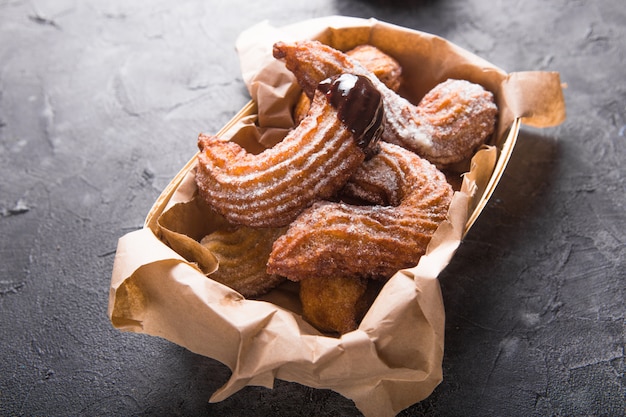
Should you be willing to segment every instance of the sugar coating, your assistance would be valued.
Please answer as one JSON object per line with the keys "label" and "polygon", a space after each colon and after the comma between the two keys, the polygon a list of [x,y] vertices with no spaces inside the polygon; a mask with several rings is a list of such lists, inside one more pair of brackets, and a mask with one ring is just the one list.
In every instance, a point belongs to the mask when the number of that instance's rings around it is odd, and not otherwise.
{"label": "sugar coating", "polygon": [[330,197],[342,187],[356,168],[365,158],[364,152],[355,142],[350,131],[337,117],[337,113],[320,92],[313,102],[310,114],[276,146],[257,155],[249,154],[237,144],[214,137],[200,136],[199,145],[201,150],[196,178],[200,194],[206,202],[233,223],[256,227],[280,227],[288,224],[305,208],[317,200]]}
{"label": "sugar coating", "polygon": [[441,222],[445,220],[452,195],[452,189],[441,172],[436,167],[412,152],[393,144],[381,143],[379,153],[360,167],[349,182],[356,182],[355,190],[373,184],[381,191],[374,195],[398,196],[398,205],[355,205],[342,202],[319,201],[303,212],[290,226],[287,232],[275,241],[268,263],[268,272],[283,275],[294,281],[317,276],[342,276],[372,278],[387,278],[400,269],[413,266],[425,251],[431,237]]}
{"label": "sugar coating", "polygon": [[218,270],[211,274],[211,278],[234,289],[246,297],[253,297],[263,294],[280,283],[285,279],[276,275],[266,274],[266,262],[269,256],[274,240],[285,231],[281,228],[252,228],[241,226],[241,227],[219,230],[209,234],[201,240],[201,244],[211,251],[216,257],[219,263]]}
{"label": "sugar coating", "polygon": [[332,75],[347,72],[368,77],[382,95],[385,109],[385,120],[382,140],[400,145],[414,152],[440,167],[444,167],[464,160],[471,155],[479,144],[484,143],[493,132],[496,120],[497,110],[492,93],[485,90],[482,86],[462,80],[448,80],[436,87],[415,106],[389,88],[374,75],[355,60],[343,53],[319,42],[306,40],[292,43],[280,42],[274,45],[274,57],[285,60],[287,68],[293,72],[304,90],[311,95],[315,88],[316,83]]}

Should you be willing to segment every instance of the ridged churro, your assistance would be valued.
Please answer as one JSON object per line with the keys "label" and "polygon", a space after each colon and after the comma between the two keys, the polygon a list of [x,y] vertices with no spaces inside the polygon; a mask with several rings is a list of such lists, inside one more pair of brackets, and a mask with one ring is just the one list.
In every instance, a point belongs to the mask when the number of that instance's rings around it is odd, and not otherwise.
{"label": "ridged churro", "polygon": [[200,135],[198,143],[199,149],[196,179],[200,196],[231,223],[257,227],[279,227],[289,224],[303,210],[315,201],[332,196],[343,186],[353,172],[376,148],[382,125],[382,101],[379,93],[367,78],[347,74],[327,79],[318,84],[309,115],[278,144],[257,155],[249,153],[235,143],[213,136]]}
{"label": "ridged churro", "polygon": [[[358,62],[373,74],[389,88],[394,91],[398,91],[401,84],[402,68],[396,60],[375,46],[366,44],[361,44],[345,53]],[[294,108],[294,119],[297,125],[306,115],[310,106],[310,100],[304,91],[300,96]]]}
{"label": "ridged churro", "polygon": [[355,205],[342,202],[318,202],[300,214],[289,227],[288,231],[275,241],[268,263],[268,272],[282,275],[294,281],[322,276],[335,276],[369,278],[387,278],[400,269],[414,266],[424,252],[434,232],[446,216],[453,192],[444,175],[433,165],[410,151],[396,145],[381,142],[379,153],[362,165],[355,175],[359,178],[375,177],[382,167],[384,175],[389,181],[367,181],[376,184],[388,195],[398,194],[392,200],[399,200],[399,205]]}
{"label": "ridged churro", "polygon": [[322,331],[342,334],[354,330],[357,326],[372,300],[367,298],[368,280],[360,278],[335,276],[331,277],[321,276],[317,277],[304,279],[300,281],[299,297],[302,305],[302,313],[304,318],[318,329]]}
{"label": "ridged churro", "polygon": [[482,86],[462,80],[449,80],[429,94],[416,106],[390,89],[373,74],[357,61],[340,51],[316,41],[305,40],[291,43],[279,42],[274,45],[273,53],[276,58],[284,60],[288,69],[293,72],[304,91],[311,96],[319,81],[335,74],[348,72],[368,77],[380,92],[383,97],[385,112],[383,140],[400,145],[415,152],[441,168],[465,160],[492,134],[495,126],[497,110],[492,93],[485,90]]}
{"label": "ridged churro", "polygon": [[255,297],[263,294],[284,281],[284,277],[266,273],[266,265],[273,243],[277,237],[284,233],[285,228],[252,228],[244,226],[211,232],[201,240],[201,244],[212,252],[219,262],[217,270],[208,276],[209,277],[239,292],[245,297]]}

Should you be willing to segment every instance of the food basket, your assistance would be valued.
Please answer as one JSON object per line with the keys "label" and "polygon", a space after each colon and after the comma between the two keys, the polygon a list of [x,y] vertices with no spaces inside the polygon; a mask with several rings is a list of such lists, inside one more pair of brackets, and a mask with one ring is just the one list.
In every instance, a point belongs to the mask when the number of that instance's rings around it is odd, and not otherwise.
{"label": "food basket", "polygon": [[271,145],[289,126],[289,110],[299,89],[282,64],[270,57],[273,41],[314,38],[343,51],[363,43],[374,45],[395,58],[402,65],[404,85],[400,93],[415,102],[437,83],[449,78],[461,78],[480,84],[494,93],[500,113],[493,138],[458,170],[456,189],[447,218],[435,233],[425,255],[416,261],[416,266],[396,273],[385,285],[356,330],[337,337],[321,333],[301,318],[296,283],[287,283],[258,299],[248,299],[209,277],[218,265],[207,254],[198,253],[198,240],[223,221],[211,216],[195,196],[195,156],[182,168],[153,205],[142,228],[120,238],[113,268],[108,313],[114,328],[161,337],[195,352],[222,362],[233,371],[229,381],[211,396],[211,401],[221,401],[249,384],[271,388],[276,378],[316,388],[331,389],[352,400],[365,416],[391,416],[428,396],[441,381],[444,344],[444,307],[437,276],[447,265],[462,239],[481,213],[502,176],[512,152],[522,123],[538,127],[557,125],[564,120],[565,110],[559,74],[551,72],[523,72],[509,74],[442,38],[375,20],[331,16],[276,29],[264,22],[243,33],[237,42],[243,77],[253,99],[217,134],[229,137],[255,152]]}

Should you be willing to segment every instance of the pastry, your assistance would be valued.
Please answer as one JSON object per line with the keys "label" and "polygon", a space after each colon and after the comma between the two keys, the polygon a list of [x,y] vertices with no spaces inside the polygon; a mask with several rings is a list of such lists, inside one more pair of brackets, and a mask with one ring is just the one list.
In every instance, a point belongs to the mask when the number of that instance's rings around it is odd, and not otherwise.
{"label": "pastry", "polygon": [[[370,71],[389,88],[394,91],[398,91],[401,81],[402,68],[396,60],[373,45],[362,44],[346,52],[346,54],[363,65],[367,69]],[[310,106],[310,99],[303,91],[294,107],[294,119],[296,124],[300,123],[308,111]]]}
{"label": "pastry", "polygon": [[381,142],[379,152],[369,160],[363,163],[355,174],[356,178],[372,178],[383,167],[384,176],[389,180],[368,180],[382,188],[387,188],[386,195],[398,195],[390,199],[399,205],[357,205],[344,202],[319,201],[301,213],[284,234],[275,241],[268,262],[268,272],[285,276],[294,281],[322,276],[329,277],[337,276],[381,279],[388,278],[398,270],[414,266],[425,251],[432,235],[446,216],[453,192],[444,175],[433,165],[412,152],[393,144]]}
{"label": "pastry", "polygon": [[256,155],[247,152],[237,144],[214,136],[200,135],[198,142],[199,149],[196,182],[199,193],[206,203],[232,223],[254,227],[280,227],[289,224],[303,210],[315,201],[331,197],[343,186],[353,172],[376,148],[382,125],[382,101],[379,93],[366,77],[344,74],[318,82],[314,99],[308,116],[277,145]]}
{"label": "pastry", "polygon": [[390,89],[397,92],[401,84],[402,68],[396,60],[382,51],[378,48],[372,45],[362,44],[346,52],[347,55],[362,65],[372,73],[384,84]]}
{"label": "pastry", "polygon": [[482,86],[462,80],[448,80],[425,97],[422,103],[415,106],[389,88],[358,62],[347,55],[320,42],[307,40],[292,43],[278,42],[273,46],[273,57],[284,60],[288,69],[293,72],[304,91],[311,96],[319,81],[335,74],[348,72],[368,77],[381,93],[383,97],[385,113],[383,140],[400,145],[416,153],[442,168],[467,159],[493,132],[496,120],[497,110],[492,93],[485,90]]}
{"label": "pastry", "polygon": [[[479,85],[465,80],[449,79],[436,86],[423,97],[416,108],[411,120],[415,120],[415,127],[422,125],[424,135],[430,139],[424,139],[425,146],[420,143],[415,136],[397,134],[390,141],[413,150],[440,166],[446,166],[466,159],[472,156],[479,145],[483,144],[494,131],[497,115],[497,110],[492,94]],[[413,129],[413,135],[417,135],[417,129]]]}
{"label": "pastry", "polygon": [[293,114],[294,122],[296,126],[304,119],[309,111],[311,102],[309,98],[305,93],[301,93],[298,98],[298,100],[295,105],[293,109]]}
{"label": "pastry", "polygon": [[402,169],[398,164],[396,156],[391,155],[385,145],[382,151],[374,158],[366,162],[355,171],[339,194],[340,198],[345,201],[361,205],[399,206],[403,197],[403,184],[405,180]]}
{"label": "pastry", "polygon": [[367,292],[368,280],[356,277],[329,277],[322,276],[303,279],[300,282],[299,296],[302,306],[302,315],[307,321],[321,331],[342,334],[354,330],[369,306],[369,301],[366,296]]}
{"label": "pastry", "polygon": [[212,273],[209,277],[239,292],[245,297],[255,297],[265,293],[284,281],[284,277],[266,273],[266,265],[273,243],[277,237],[284,233],[285,228],[252,228],[243,226],[211,232],[203,238],[200,243],[214,254],[218,261],[218,269]]}

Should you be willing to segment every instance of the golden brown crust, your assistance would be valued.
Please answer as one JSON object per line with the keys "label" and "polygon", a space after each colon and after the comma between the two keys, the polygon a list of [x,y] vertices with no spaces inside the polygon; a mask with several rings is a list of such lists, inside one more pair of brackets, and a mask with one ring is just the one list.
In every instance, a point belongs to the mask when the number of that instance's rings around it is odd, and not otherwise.
{"label": "golden brown crust", "polygon": [[315,201],[332,196],[343,186],[353,171],[365,158],[364,152],[357,144],[347,126],[339,120],[337,110],[329,104],[323,94],[319,92],[306,119],[281,142],[258,155],[248,153],[237,144],[215,137],[200,135],[198,145],[200,149],[196,178],[200,196],[212,207],[232,223],[256,227],[280,227],[288,224],[304,209]]}
{"label": "golden brown crust", "polygon": [[[426,97],[422,107],[413,105],[390,89],[363,66],[347,55],[317,41],[299,41],[292,43],[277,42],[274,46],[274,56],[279,59],[284,59],[288,69],[293,72],[304,91],[310,96],[318,82],[331,75],[348,72],[369,77],[383,96],[385,108],[385,128],[382,140],[397,144],[413,151],[440,167],[444,167],[465,160],[479,144],[484,143],[494,130],[497,111],[492,94],[478,85],[465,82],[456,82],[442,86]],[[446,111],[447,116],[439,118],[429,109],[434,106]],[[479,123],[465,123],[465,120],[481,119]],[[462,115],[459,111],[467,111],[467,115]],[[464,91],[471,84],[469,92]]]}
{"label": "golden brown crust", "polygon": [[[346,52],[346,54],[358,62],[371,72],[391,90],[396,91],[400,88],[402,69],[399,63],[393,58],[374,46],[364,44],[356,47]],[[310,106],[310,100],[307,95],[303,92],[300,96],[293,110],[295,124],[297,125],[306,115]]]}
{"label": "golden brown crust", "polygon": [[401,86],[402,67],[396,60],[373,45],[364,44],[356,47],[346,52],[347,55],[358,62],[371,72],[383,83],[390,89],[397,92]]}
{"label": "golden brown crust", "polygon": [[456,80],[450,79],[439,84],[425,95],[416,108],[416,112],[424,126],[428,126],[432,140],[430,155],[436,155],[435,162],[440,165],[447,165],[469,158],[480,144],[493,133],[497,112],[492,94],[483,89],[480,85],[463,80]]}
{"label": "golden brown crust", "polygon": [[319,82],[333,75],[344,73],[350,73],[371,76],[372,74],[356,61],[350,58],[343,53],[317,41],[299,41],[294,43],[278,42],[273,45],[273,56],[278,59],[283,59],[287,67],[296,77],[303,90],[309,97],[313,96]]}
{"label": "golden brown crust", "polygon": [[305,93],[301,93],[294,107],[293,112],[294,122],[296,126],[305,118],[310,108],[311,102],[309,98]]}
{"label": "golden brown crust", "polygon": [[303,316],[307,321],[321,331],[342,334],[354,330],[368,307],[365,297],[367,288],[367,280],[359,278],[345,277],[315,277],[301,280],[300,283],[299,296],[302,304]]}
{"label": "golden brown crust", "polygon": [[286,229],[282,228],[251,228],[243,226],[223,230],[219,230],[209,234],[201,240],[201,244],[212,252],[219,262],[218,269],[212,273],[209,277],[239,292],[245,297],[255,297],[265,293],[284,281],[284,277],[266,273],[266,265],[273,243]]}
{"label": "golden brown crust", "polygon": [[405,180],[403,170],[394,154],[390,152],[384,144],[382,149],[376,157],[370,159],[360,166],[353,174],[340,193],[340,196],[343,200],[354,201],[360,204],[365,204],[387,206],[397,206],[401,204],[405,189],[403,187]]}
{"label": "golden brown crust", "polygon": [[[425,251],[432,235],[445,218],[452,195],[452,189],[441,172],[431,164],[408,150],[392,144],[381,143],[379,153],[358,169],[367,171],[369,167],[384,166],[391,168],[386,172],[394,174],[386,187],[393,188],[399,185],[399,191],[390,190],[387,194],[400,193],[401,199],[399,206],[360,206],[337,202],[318,202],[301,214],[289,227],[288,231],[275,242],[268,263],[268,272],[283,275],[294,281],[322,276],[387,278],[400,269],[414,266]],[[378,159],[389,160],[383,164],[378,163]]]}

